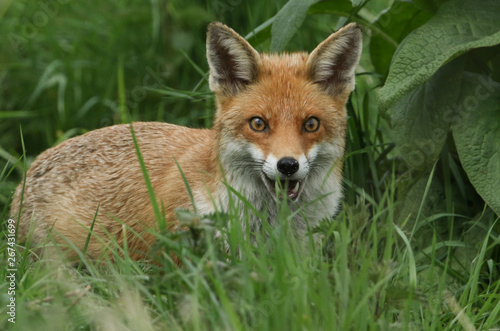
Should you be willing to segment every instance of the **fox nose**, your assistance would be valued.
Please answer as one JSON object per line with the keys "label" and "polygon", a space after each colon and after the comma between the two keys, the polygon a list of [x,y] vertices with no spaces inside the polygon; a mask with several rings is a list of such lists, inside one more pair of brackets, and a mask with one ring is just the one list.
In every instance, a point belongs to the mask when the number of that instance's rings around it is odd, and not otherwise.
{"label": "fox nose", "polygon": [[299,168],[299,163],[296,159],[289,157],[285,157],[280,159],[277,163],[277,167],[280,172],[285,175],[289,176],[297,172]]}

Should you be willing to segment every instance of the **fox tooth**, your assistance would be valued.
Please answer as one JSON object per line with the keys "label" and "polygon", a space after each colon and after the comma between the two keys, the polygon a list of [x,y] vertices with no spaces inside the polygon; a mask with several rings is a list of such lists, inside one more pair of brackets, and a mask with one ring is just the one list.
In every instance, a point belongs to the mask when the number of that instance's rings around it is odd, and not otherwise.
{"label": "fox tooth", "polygon": [[300,186],[300,183],[299,180],[292,191],[295,195],[298,191]]}

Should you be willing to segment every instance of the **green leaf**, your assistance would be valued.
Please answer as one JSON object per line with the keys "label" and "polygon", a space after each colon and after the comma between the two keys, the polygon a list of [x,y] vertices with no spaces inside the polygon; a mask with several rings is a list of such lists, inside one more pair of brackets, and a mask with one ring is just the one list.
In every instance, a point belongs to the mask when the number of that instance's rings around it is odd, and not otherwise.
{"label": "green leaf", "polygon": [[[423,173],[407,190],[402,192],[400,204],[398,205],[397,214],[397,225],[407,231],[413,232],[421,225],[422,215],[436,215],[445,210],[445,204],[442,197],[444,193],[441,185],[437,183],[432,177],[433,173]],[[416,242],[414,247],[423,247],[425,241],[429,238],[415,238]]]}
{"label": "green leaf", "polygon": [[453,0],[443,4],[434,17],[425,24],[411,33],[400,45],[393,59],[389,74],[384,86],[379,92],[381,110],[387,109],[401,99],[410,91],[423,83],[433,75],[441,66],[462,53],[475,48],[495,45],[500,43],[500,21],[497,16],[500,11],[500,0]]}
{"label": "green leaf", "polygon": [[271,37],[271,27],[274,21],[274,17],[272,17],[257,27],[252,30],[249,34],[245,36],[245,38],[249,43],[255,47],[266,40]]}
{"label": "green leaf", "polygon": [[349,17],[352,9],[352,5],[349,0],[339,0],[335,1],[321,1],[314,4],[309,8],[308,14],[325,14],[336,15],[345,17]]}
{"label": "green leaf", "polygon": [[394,225],[394,228],[405,244],[407,249],[406,252],[408,259],[408,264],[409,280],[411,288],[414,289],[417,287],[417,270],[414,255],[413,250],[411,246],[410,241],[404,232],[396,225]]}
{"label": "green leaf", "polygon": [[393,129],[394,139],[405,161],[414,168],[423,169],[431,167],[439,156],[446,139],[451,122],[447,115],[451,105],[455,105],[459,98],[464,63],[463,59],[457,59],[438,70],[436,74],[424,84],[409,93],[393,107],[388,111],[391,115],[391,125]]}
{"label": "green leaf", "polygon": [[270,50],[272,52],[279,52],[283,50],[286,45],[296,32],[297,30],[302,24],[306,16],[310,6],[318,0],[289,0],[276,15],[274,19],[271,31],[272,36]]}
{"label": "green leaf", "polygon": [[374,24],[378,29],[371,28],[372,32],[372,36],[370,40],[370,53],[372,61],[378,73],[385,76],[387,75],[392,58],[401,41],[411,32],[425,23],[432,17],[432,14],[419,10],[413,3],[397,1],[392,4],[389,10],[385,11],[379,16]]}
{"label": "green leaf", "polygon": [[0,119],[23,119],[37,116],[36,112],[32,111],[23,110],[9,111],[0,110]]}
{"label": "green leaf", "polygon": [[465,77],[461,93],[462,97],[456,108],[456,119],[452,125],[452,130],[461,163],[474,187],[487,204],[500,216],[500,196],[499,192],[500,184],[500,85],[484,75],[468,73]]}
{"label": "green leaf", "polygon": [[433,0],[413,0],[412,1],[416,7],[417,6],[419,9],[424,10],[434,12],[437,10],[437,7]]}
{"label": "green leaf", "polygon": [[437,11],[437,10],[441,5],[450,0],[412,0],[413,3],[419,8],[426,11],[433,12]]}
{"label": "green leaf", "polygon": [[355,7],[362,5],[365,1],[366,0],[351,0],[352,6]]}

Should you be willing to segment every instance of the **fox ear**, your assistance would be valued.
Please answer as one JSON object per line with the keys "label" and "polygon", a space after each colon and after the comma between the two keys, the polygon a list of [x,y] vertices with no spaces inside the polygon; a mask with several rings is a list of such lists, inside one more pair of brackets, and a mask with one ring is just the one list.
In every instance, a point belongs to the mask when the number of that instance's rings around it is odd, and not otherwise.
{"label": "fox ear", "polygon": [[337,96],[348,97],[349,93],[353,91],[355,84],[355,77],[354,72],[360,58],[362,46],[362,34],[361,29],[356,23],[351,23],[331,35],[325,40],[317,46],[315,50],[310,54],[307,62],[307,66],[311,79],[317,84],[321,85],[330,95]]}
{"label": "fox ear", "polygon": [[207,41],[207,58],[210,69],[209,84],[211,91],[218,93],[222,93],[227,96],[233,95],[239,92],[247,85],[251,83],[256,79],[261,62],[258,52],[242,37],[229,27],[219,22],[213,22],[208,26]]}

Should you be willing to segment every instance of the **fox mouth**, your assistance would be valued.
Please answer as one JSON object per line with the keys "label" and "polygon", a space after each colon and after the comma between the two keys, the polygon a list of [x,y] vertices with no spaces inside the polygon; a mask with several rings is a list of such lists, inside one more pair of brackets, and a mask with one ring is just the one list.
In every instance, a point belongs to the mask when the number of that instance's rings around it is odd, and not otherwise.
{"label": "fox mouth", "polygon": [[286,196],[293,201],[297,200],[303,188],[304,180],[272,180],[263,173],[263,180],[266,187],[268,189],[272,196],[276,196],[277,190],[279,193],[278,198],[283,199],[282,192],[286,192]]}

